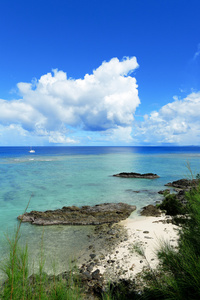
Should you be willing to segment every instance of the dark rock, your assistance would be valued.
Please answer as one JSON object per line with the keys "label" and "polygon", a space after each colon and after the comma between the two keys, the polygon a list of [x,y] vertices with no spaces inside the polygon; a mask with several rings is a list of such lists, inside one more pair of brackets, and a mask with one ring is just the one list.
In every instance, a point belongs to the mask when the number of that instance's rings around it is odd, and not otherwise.
{"label": "dark rock", "polygon": [[166,185],[166,186],[170,186],[175,188],[176,193],[165,195],[165,198],[160,205],[159,204],[160,209],[164,210],[166,214],[173,216],[182,215],[187,214],[187,201],[186,192],[190,191],[195,188],[199,185],[200,181],[199,179],[191,179],[193,180],[185,179],[179,179],[181,180],[174,181],[167,184]]}
{"label": "dark rock", "polygon": [[[100,273],[99,269],[96,269],[95,271],[91,273],[87,271],[81,270],[78,273],[76,270],[75,274],[72,270],[61,273],[56,276],[54,275],[50,275],[44,274],[46,279],[46,284],[45,288],[48,293],[48,289],[51,288],[52,284],[58,283],[60,282],[65,283],[67,289],[69,286],[69,282],[73,281],[76,282],[81,290],[81,294],[84,293],[83,299],[92,300],[98,299],[102,299],[101,295],[105,292],[107,285],[102,274]],[[37,282],[37,275],[31,275],[28,279],[28,284],[30,288],[30,289],[35,295],[36,289],[35,285]]]}
{"label": "dark rock", "polygon": [[176,195],[176,199],[180,201],[182,204],[186,204],[187,202],[185,196],[186,190],[179,190],[177,194]]}
{"label": "dark rock", "polygon": [[93,266],[91,265],[90,264],[87,268],[87,271],[90,272],[93,270]]}
{"label": "dark rock", "polygon": [[60,224],[65,225],[97,225],[107,223],[116,223],[129,217],[132,212],[136,210],[136,206],[123,203],[105,203],[93,206],[84,206],[80,208],[74,206],[68,207],[64,207],[61,209],[53,210],[49,210],[44,212],[36,211],[31,211],[30,213],[26,213],[17,217],[23,222],[30,222],[36,225],[56,225]]}
{"label": "dark rock", "polygon": [[131,173],[123,172],[118,174],[112,175],[115,177],[131,178],[138,178],[153,179],[158,178],[160,177],[156,174],[150,173],[141,174],[139,173],[129,172]]}
{"label": "dark rock", "polygon": [[170,189],[164,189],[166,190],[162,190],[157,193],[161,194],[166,194],[164,195],[170,194]]}
{"label": "dark rock", "polygon": [[107,234],[111,235],[115,235],[119,232],[115,229],[110,229],[107,233]]}
{"label": "dark rock", "polygon": [[194,187],[198,186],[198,185],[200,182],[200,180],[198,179],[194,179],[190,180],[186,179],[179,179],[181,180],[174,181],[166,184],[165,186],[169,186],[181,189],[190,189]]}
{"label": "dark rock", "polygon": [[107,290],[107,293],[112,296],[110,296],[110,299],[138,299],[142,297],[138,297],[138,291],[136,290],[136,286],[135,279],[120,279],[115,282],[110,282],[109,285],[109,290]]}
{"label": "dark rock", "polygon": [[[128,189],[124,191],[134,193],[140,193],[141,191],[129,189]],[[113,176],[114,176],[114,175],[113,174]],[[116,177],[117,177],[117,176],[116,175]]]}
{"label": "dark rock", "polygon": [[160,209],[159,209],[153,205],[149,205],[144,207],[143,208],[140,214],[143,216],[157,216],[155,217],[161,216],[161,212]]}
{"label": "dark rock", "polygon": [[110,263],[108,264],[113,263],[116,261],[111,259],[110,259],[106,261],[108,262],[106,263]]}
{"label": "dark rock", "polygon": [[96,254],[90,254],[91,259],[94,259],[96,256]]}
{"label": "dark rock", "polygon": [[91,280],[92,278],[91,274],[87,271],[83,272],[82,275],[83,281],[84,279],[87,280]]}
{"label": "dark rock", "polygon": [[92,272],[91,276],[92,274],[92,279],[99,280],[101,275],[99,269],[97,269],[93,272]]}

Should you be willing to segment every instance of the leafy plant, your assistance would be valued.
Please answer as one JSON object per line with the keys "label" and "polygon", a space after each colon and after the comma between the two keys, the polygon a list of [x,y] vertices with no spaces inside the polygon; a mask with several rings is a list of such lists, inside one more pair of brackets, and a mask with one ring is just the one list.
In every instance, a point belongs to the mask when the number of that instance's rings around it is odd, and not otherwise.
{"label": "leafy plant", "polygon": [[178,244],[178,250],[176,250],[168,244],[163,244],[158,253],[158,255],[160,266],[157,270],[157,278],[156,282],[149,272],[148,282],[146,280],[146,288],[144,289],[143,296],[144,299],[172,299],[176,300],[191,299],[191,300],[200,299],[200,188],[196,189],[196,188],[186,194],[188,202],[187,207],[189,215],[186,220],[180,231],[180,236]]}
{"label": "leafy plant", "polygon": [[184,214],[185,212],[185,208],[183,204],[181,202],[177,197],[176,194],[168,194],[163,201],[159,206],[159,208],[166,211],[166,214],[173,216],[180,214]]}

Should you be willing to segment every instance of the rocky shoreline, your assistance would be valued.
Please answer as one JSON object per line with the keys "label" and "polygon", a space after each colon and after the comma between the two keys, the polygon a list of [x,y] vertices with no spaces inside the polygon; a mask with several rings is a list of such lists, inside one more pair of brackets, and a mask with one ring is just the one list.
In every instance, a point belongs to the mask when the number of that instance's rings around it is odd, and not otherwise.
{"label": "rocky shoreline", "polygon": [[[89,237],[89,241],[88,245],[87,254],[81,262],[77,259],[78,272],[76,275],[84,288],[86,295],[85,299],[89,299],[93,300],[98,298],[107,288],[108,281],[112,286],[117,286],[120,282],[125,284],[127,292],[132,289],[140,273],[144,270],[150,267],[154,269],[157,267],[158,261],[156,255],[156,251],[161,240],[166,240],[173,247],[177,247],[178,227],[171,223],[171,217],[162,215],[161,217],[141,217],[136,220],[127,219],[116,224],[106,224],[95,226],[95,231],[93,235]],[[134,250],[137,246],[141,247],[144,251],[146,259]],[[67,279],[69,275],[68,271],[58,274],[58,278]]]}
{"label": "rocky shoreline", "polygon": [[[91,237],[92,245],[88,247],[89,256],[82,265],[81,263],[79,270],[81,279],[86,285],[87,292],[93,295],[91,299],[95,299],[95,295],[105,292],[107,282],[110,281],[114,288],[119,282],[125,284],[127,290],[131,290],[136,282],[140,272],[150,267],[153,269],[157,267],[158,262],[156,252],[161,242],[166,241],[172,247],[176,249],[179,231],[179,227],[172,222],[172,217],[166,214],[158,207],[154,205],[148,205],[141,210],[141,216],[137,219],[127,219],[116,224],[105,224],[104,230],[101,226],[96,226],[96,237]],[[194,187],[194,183],[198,185],[199,181],[187,180],[184,179],[167,184],[167,186],[176,188],[176,197],[183,202],[185,201],[185,192]],[[145,258],[138,254],[134,249],[137,246],[141,247],[145,253]],[[170,194],[170,188],[159,192],[165,196],[175,194]],[[103,241],[101,250],[98,249],[99,240]]]}
{"label": "rocky shoreline", "polygon": [[[96,210],[98,213],[107,214],[106,220],[96,223],[93,219],[85,223],[85,215],[82,222],[85,225],[89,223],[95,225],[94,233],[88,237],[88,247],[85,251],[84,257],[79,257],[76,262],[78,267],[78,277],[87,295],[85,299],[98,299],[98,296],[104,292],[109,280],[114,286],[118,281],[124,282],[128,290],[132,288],[132,286],[137,278],[138,274],[150,266],[153,269],[157,267],[158,261],[156,255],[156,249],[158,249],[161,241],[165,240],[173,247],[177,247],[177,243],[179,227],[172,223],[172,216],[167,216],[159,207],[150,204],[143,208],[141,212],[141,216],[137,219],[128,219],[128,216],[137,208],[134,206],[129,206],[119,203],[114,206],[110,204],[97,205],[93,207],[89,207],[77,208],[73,207],[60,210],[56,210],[56,214],[62,210],[70,213],[79,211],[79,216],[86,209],[90,215]],[[200,181],[182,179],[165,185],[175,188],[176,194],[170,194],[170,188],[159,192],[164,195],[163,199],[167,199],[167,195],[172,202],[177,200],[184,204],[185,198],[185,192],[194,187]],[[41,212],[31,212],[18,217],[23,222],[29,222],[40,225],[49,225],[49,220],[41,221]],[[133,250],[137,246],[141,247],[144,251],[146,259]],[[57,278],[67,279],[70,274],[66,271],[58,275]],[[111,222],[108,222],[111,212],[114,213]],[[45,213],[52,217],[52,210]],[[74,220],[72,224],[78,224]],[[54,219],[53,224],[56,224]]]}
{"label": "rocky shoreline", "polygon": [[200,183],[200,179],[191,179],[193,180],[185,179],[182,179],[178,180],[165,184],[165,186],[168,186],[180,189],[185,190],[187,191],[196,186]]}
{"label": "rocky shoreline", "polygon": [[49,210],[44,212],[40,211],[35,211],[27,212],[24,214],[17,217],[23,222],[29,222],[34,225],[41,225],[45,226],[50,225],[97,225],[107,223],[116,223],[129,217],[132,212],[136,210],[136,206],[123,203],[105,203],[100,205],[78,207],[74,206],[68,207],[64,207],[61,209],[53,210]]}

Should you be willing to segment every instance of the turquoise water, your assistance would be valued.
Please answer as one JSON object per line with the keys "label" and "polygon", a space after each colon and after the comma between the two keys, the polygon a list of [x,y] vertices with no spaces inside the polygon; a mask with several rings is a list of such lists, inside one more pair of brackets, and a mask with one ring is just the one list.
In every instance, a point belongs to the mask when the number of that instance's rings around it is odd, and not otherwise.
{"label": "turquoise water", "polygon": [[[161,199],[158,191],[165,188],[164,184],[174,180],[191,176],[190,172],[187,167],[188,162],[194,175],[200,172],[200,147],[194,147],[100,147],[35,147],[35,154],[29,154],[28,148],[2,148],[0,150],[0,252],[2,259],[6,253],[4,238],[5,233],[10,234],[17,225],[17,216],[23,213],[31,196],[31,200],[27,210],[48,210],[74,205],[79,206],[110,202],[125,202],[137,206],[137,211],[132,214],[131,218],[136,217],[141,207]],[[52,256],[59,260],[60,266],[64,265],[71,255],[79,255],[87,242],[87,234],[94,229],[90,227],[72,226],[44,227],[44,244],[47,257]],[[27,224],[22,224],[21,233],[22,244],[27,242],[35,259],[37,259],[43,228]],[[113,177],[112,175],[121,172],[136,172],[145,173],[150,172],[158,174],[160,178],[152,180],[142,179],[128,179]]]}

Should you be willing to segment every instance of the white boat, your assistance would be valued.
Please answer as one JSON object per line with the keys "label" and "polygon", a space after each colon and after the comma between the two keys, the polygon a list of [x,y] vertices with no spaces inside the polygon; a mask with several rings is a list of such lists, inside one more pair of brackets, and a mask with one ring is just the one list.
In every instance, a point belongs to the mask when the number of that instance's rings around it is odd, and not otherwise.
{"label": "white boat", "polygon": [[35,150],[32,149],[32,146],[29,152],[30,153],[35,153]]}

